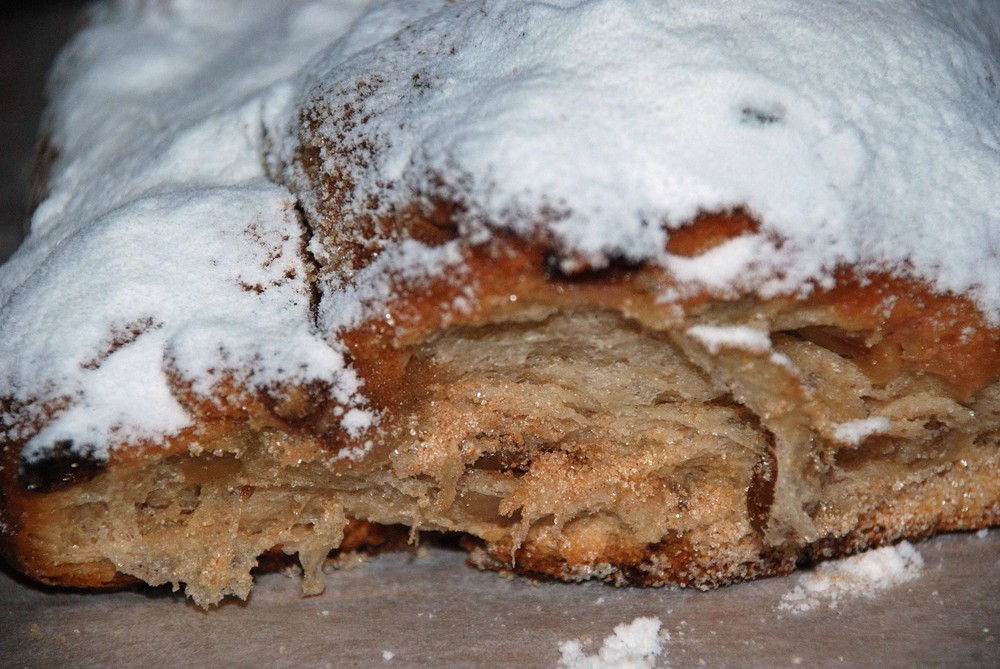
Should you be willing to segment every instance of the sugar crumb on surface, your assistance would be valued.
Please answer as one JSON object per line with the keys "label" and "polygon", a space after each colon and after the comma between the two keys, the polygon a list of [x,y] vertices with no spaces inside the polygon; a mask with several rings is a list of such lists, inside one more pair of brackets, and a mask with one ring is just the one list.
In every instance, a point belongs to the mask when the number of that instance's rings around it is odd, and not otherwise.
{"label": "sugar crumb on surface", "polygon": [[587,655],[584,647],[585,642],[580,639],[566,641],[559,644],[561,656],[559,667],[563,669],[651,669],[657,666],[657,660],[663,653],[663,644],[670,639],[669,634],[661,631],[661,621],[654,617],[638,617],[630,623],[623,623],[615,627],[613,633],[604,639],[601,646],[596,653]]}
{"label": "sugar crumb on surface", "polygon": [[875,416],[862,419],[858,419],[832,425],[834,438],[845,444],[858,445],[868,437],[874,435],[887,432],[891,426],[889,419],[881,416]]}
{"label": "sugar crumb on surface", "polygon": [[847,558],[818,564],[814,569],[799,576],[793,590],[782,597],[778,610],[798,613],[811,610],[825,603],[831,609],[836,609],[842,601],[859,597],[871,598],[880,592],[915,579],[920,575],[924,565],[923,557],[911,543],[904,541],[894,546],[888,546]]}
{"label": "sugar crumb on surface", "polygon": [[[326,117],[317,131],[335,146],[367,147],[343,161],[331,154],[325,168],[344,172],[351,187],[347,217],[358,203],[378,201],[372,214],[379,216],[417,197],[457,199],[464,213],[459,225],[480,239],[495,228],[553,236],[566,249],[585,259],[616,257],[660,263],[679,279],[715,288],[747,288],[768,295],[828,284],[837,265],[857,263],[862,269],[895,271],[902,267],[944,291],[973,292],[990,315],[1000,315],[1000,271],[989,243],[998,218],[988,184],[1000,180],[1000,142],[996,140],[997,93],[987,74],[997,68],[995,46],[1000,37],[1000,8],[990,3],[952,5],[924,0],[892,3],[761,0],[750,9],[736,2],[710,6],[603,0],[550,3],[504,0],[458,4],[442,0],[382,6],[360,18],[347,38],[316,59],[302,100],[331,110],[350,105],[350,118]],[[703,211],[718,211],[743,206],[762,221],[762,234],[743,235],[691,259],[662,253],[668,233]],[[302,189],[304,207],[322,209],[322,194]],[[298,144],[294,139],[279,149],[290,164]]]}
{"label": "sugar crumb on surface", "polygon": [[730,348],[753,352],[762,353],[771,351],[772,346],[769,333],[765,331],[746,326],[727,326],[697,325],[687,329],[685,334],[696,339],[708,349],[710,353],[715,354],[724,349]]}
{"label": "sugar crumb on surface", "polygon": [[[303,232],[292,193],[266,176],[262,156],[302,68],[321,47],[340,35],[361,10],[358,6],[331,7],[306,0],[241,9],[239,3],[219,0],[195,3],[103,3],[61,53],[49,84],[52,101],[44,128],[60,155],[49,171],[48,194],[32,215],[30,234],[15,255],[0,268],[0,395],[20,406],[0,416],[7,441],[27,441],[23,455],[29,460],[45,456],[59,442],[80,454],[103,460],[118,444],[155,443],[191,425],[191,418],[173,395],[167,372],[199,394],[210,394],[229,372],[254,387],[317,381],[329,384],[335,400],[355,411],[344,429],[354,432],[364,426],[364,401],[340,350],[315,329],[311,319],[308,273],[299,249]],[[55,399],[60,409],[49,416],[43,408]]]}

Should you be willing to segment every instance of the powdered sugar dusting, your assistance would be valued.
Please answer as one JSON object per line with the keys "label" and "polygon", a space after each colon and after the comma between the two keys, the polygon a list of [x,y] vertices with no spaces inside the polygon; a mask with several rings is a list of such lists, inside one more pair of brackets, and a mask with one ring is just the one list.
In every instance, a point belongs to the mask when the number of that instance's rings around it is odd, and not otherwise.
{"label": "powdered sugar dusting", "polygon": [[698,340],[714,355],[724,348],[731,348],[760,353],[770,352],[772,348],[769,332],[745,326],[721,326],[697,325],[687,329],[686,334]]}
{"label": "powdered sugar dusting", "polygon": [[821,563],[813,571],[800,576],[793,591],[783,596],[778,609],[796,612],[805,612],[825,603],[834,610],[842,600],[858,597],[872,597],[878,592],[915,579],[919,576],[924,564],[923,558],[913,545],[905,541],[895,546],[884,547],[842,560]]}
{"label": "powdered sugar dusting", "polygon": [[887,432],[892,424],[886,417],[877,416],[854,420],[833,425],[834,436],[838,441],[852,445],[860,444],[863,440],[872,435]]}
{"label": "powdered sugar dusting", "polygon": [[[317,62],[303,104],[352,111],[343,123],[335,113],[317,131],[337,147],[359,147],[358,152],[326,157],[326,170],[345,174],[352,194],[340,215],[383,215],[408,202],[429,196],[458,201],[467,235],[498,226],[525,235],[542,228],[569,251],[598,265],[607,256],[660,263],[681,280],[713,288],[753,290],[765,296],[828,284],[836,266],[857,263],[862,269],[912,273],[944,291],[972,291],[994,319],[1000,316],[1000,229],[992,184],[1000,183],[1000,91],[1000,5],[976,3],[763,0],[704,4],[614,0],[454,2],[427,0],[383,5],[359,21],[350,39],[337,43]],[[662,250],[671,230],[700,212],[744,206],[764,224],[760,234],[736,238],[697,258],[672,257]],[[292,169],[307,210],[315,214],[325,206]],[[294,139],[282,151],[291,164],[298,145]]]}
{"label": "powdered sugar dusting", "polygon": [[412,240],[406,240],[401,243],[389,247],[370,264],[355,275],[352,281],[345,283],[338,281],[332,276],[320,280],[323,297],[320,307],[319,322],[324,329],[334,332],[360,325],[373,314],[381,313],[393,297],[398,284],[410,281],[419,281],[427,277],[449,273],[459,282],[467,279],[467,268],[461,263],[462,259],[457,244],[451,242],[436,248],[431,248]]}
{"label": "powdered sugar dusting", "polygon": [[[147,3],[127,0],[98,7],[89,25],[64,50],[50,86],[55,96],[47,123],[59,155],[49,180],[50,193],[33,215],[31,235],[0,273],[0,395],[16,400],[12,413],[3,416],[7,440],[29,439],[23,453],[28,460],[45,455],[56,442],[101,459],[118,443],[157,442],[191,424],[191,419],[172,392],[171,379],[205,395],[227,376],[261,387],[283,382],[323,381],[338,402],[355,410],[344,417],[353,433],[370,423],[357,377],[349,370],[337,342],[328,342],[312,323],[307,269],[300,254],[303,232],[291,193],[265,178],[263,160],[269,130],[290,100],[291,81],[318,48],[343,32],[360,7],[303,2],[255,7],[236,1]],[[27,432],[41,406],[55,415],[38,434]]]}
{"label": "powdered sugar dusting", "polygon": [[560,644],[559,648],[561,655],[560,667],[568,669],[651,669],[656,666],[657,659],[662,654],[664,641],[669,641],[669,634],[660,632],[661,622],[658,618],[648,617],[638,617],[630,623],[617,625],[613,634],[606,637],[597,653],[592,655],[585,654],[581,640],[566,641]]}

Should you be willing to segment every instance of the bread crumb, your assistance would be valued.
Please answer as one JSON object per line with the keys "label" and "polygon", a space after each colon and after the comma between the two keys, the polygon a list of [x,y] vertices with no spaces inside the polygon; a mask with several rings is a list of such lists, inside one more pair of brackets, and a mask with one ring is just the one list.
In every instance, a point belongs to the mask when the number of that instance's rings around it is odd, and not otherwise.
{"label": "bread crumb", "polygon": [[395,655],[392,651],[387,650],[383,650],[382,657],[385,662],[389,662],[394,659]]}
{"label": "bread crumb", "polygon": [[567,669],[612,669],[619,668],[642,669],[651,669],[656,666],[656,658],[662,654],[664,641],[669,641],[669,633],[659,631],[662,623],[657,617],[640,617],[627,624],[620,624],[614,628],[614,633],[605,638],[599,651],[594,655],[584,655],[583,642],[579,639],[564,642],[559,645],[561,656],[560,667]]}
{"label": "bread crumb", "polygon": [[303,575],[303,571],[300,565],[296,564],[290,564],[283,567],[280,571],[281,575],[287,578],[296,579],[300,579]]}
{"label": "bread crumb", "polygon": [[369,555],[361,551],[352,551],[341,553],[335,560],[329,561],[334,570],[338,570],[349,571],[363,567],[368,561]]}

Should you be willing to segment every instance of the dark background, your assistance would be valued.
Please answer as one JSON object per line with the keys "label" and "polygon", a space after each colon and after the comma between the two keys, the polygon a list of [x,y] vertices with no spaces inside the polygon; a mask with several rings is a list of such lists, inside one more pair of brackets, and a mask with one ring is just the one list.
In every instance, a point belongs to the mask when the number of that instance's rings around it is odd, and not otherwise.
{"label": "dark background", "polygon": [[47,72],[59,48],[72,35],[80,10],[88,3],[83,0],[67,0],[47,2],[0,2],[0,262],[7,259],[22,239],[26,225],[26,209],[34,149],[37,138],[38,124],[45,103],[44,84]]}

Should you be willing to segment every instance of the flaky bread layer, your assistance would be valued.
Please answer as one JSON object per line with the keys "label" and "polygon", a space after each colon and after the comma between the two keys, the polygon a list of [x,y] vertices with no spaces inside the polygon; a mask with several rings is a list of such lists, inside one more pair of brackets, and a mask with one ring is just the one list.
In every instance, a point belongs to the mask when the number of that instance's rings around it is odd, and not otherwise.
{"label": "flaky bread layer", "polygon": [[[352,520],[466,534],[477,566],[577,580],[593,577],[620,584],[713,586],[791,571],[797,564],[943,530],[979,528],[1000,522],[1000,385],[995,383],[968,395],[937,375],[903,370],[887,381],[867,371],[865,355],[850,356],[857,337],[820,320],[816,311],[803,310],[795,327],[768,332],[769,347],[707,346],[695,326],[723,322],[760,323],[774,314],[744,303],[718,304],[672,327],[656,330],[603,305],[570,307],[521,301],[522,307],[493,322],[446,327],[422,340],[399,345],[402,398],[384,404],[380,429],[354,444],[317,435],[310,413],[273,400],[241,417],[216,414],[190,443],[120,458],[90,478],[41,493],[24,489],[27,471],[8,450],[4,469],[5,553],[28,573],[43,582],[87,587],[121,584],[124,575],[154,584],[182,584],[198,604],[209,605],[228,595],[247,596],[258,555],[276,549],[299,556],[305,570],[305,593],[323,590],[322,562],[331,550],[342,548]],[[844,426],[878,417],[878,429],[845,437]],[[374,533],[349,542],[351,548],[376,542]],[[362,454],[355,459],[342,457],[346,447]]]}

